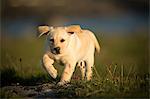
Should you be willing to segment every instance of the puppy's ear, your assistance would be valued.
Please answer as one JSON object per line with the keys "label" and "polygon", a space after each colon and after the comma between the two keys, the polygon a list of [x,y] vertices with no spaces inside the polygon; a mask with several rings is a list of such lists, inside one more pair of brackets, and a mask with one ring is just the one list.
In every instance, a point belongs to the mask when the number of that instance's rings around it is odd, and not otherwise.
{"label": "puppy's ear", "polygon": [[51,27],[44,25],[46,26],[38,26],[38,30],[39,36],[37,37],[41,37],[43,35],[47,35],[50,31],[51,29],[52,31],[53,27]]}
{"label": "puppy's ear", "polygon": [[73,25],[66,27],[66,29],[67,33],[72,34],[77,33],[81,33],[82,31],[81,27],[78,25]]}

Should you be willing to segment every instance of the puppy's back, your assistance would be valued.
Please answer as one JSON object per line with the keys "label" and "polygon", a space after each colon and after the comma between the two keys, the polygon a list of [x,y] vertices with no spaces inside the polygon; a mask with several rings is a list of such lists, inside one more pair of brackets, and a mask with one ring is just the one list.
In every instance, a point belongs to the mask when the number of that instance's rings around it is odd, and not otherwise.
{"label": "puppy's back", "polygon": [[94,34],[94,33],[89,30],[82,30],[84,34],[85,32],[88,36],[89,34],[90,39],[93,41],[95,48],[98,53],[100,53],[100,46],[95,35]]}

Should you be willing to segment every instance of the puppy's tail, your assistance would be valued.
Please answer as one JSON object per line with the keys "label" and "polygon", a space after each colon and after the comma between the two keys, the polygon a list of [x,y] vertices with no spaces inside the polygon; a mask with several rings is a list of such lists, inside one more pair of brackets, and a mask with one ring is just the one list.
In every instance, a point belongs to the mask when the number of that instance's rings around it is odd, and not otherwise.
{"label": "puppy's tail", "polygon": [[90,31],[88,32],[90,36],[94,43],[95,47],[97,53],[100,53],[100,46],[94,34]]}

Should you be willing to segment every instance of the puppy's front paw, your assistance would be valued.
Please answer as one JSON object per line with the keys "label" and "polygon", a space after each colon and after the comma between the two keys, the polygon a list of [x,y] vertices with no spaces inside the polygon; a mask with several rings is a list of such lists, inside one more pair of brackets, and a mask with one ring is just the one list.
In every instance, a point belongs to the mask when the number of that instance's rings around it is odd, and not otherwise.
{"label": "puppy's front paw", "polygon": [[56,84],[59,86],[63,86],[67,84],[69,82],[65,81],[61,81]]}
{"label": "puppy's front paw", "polygon": [[64,82],[58,82],[57,85],[59,86],[63,86],[64,84]]}
{"label": "puppy's front paw", "polygon": [[58,72],[57,74],[57,70],[53,71],[51,74],[50,72],[51,77],[54,77],[52,78],[56,79]]}

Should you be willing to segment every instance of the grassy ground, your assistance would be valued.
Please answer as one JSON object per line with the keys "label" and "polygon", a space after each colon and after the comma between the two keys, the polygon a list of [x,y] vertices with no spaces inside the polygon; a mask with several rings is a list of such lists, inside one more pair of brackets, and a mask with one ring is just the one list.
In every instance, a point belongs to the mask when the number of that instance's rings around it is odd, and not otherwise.
{"label": "grassy ground", "polygon": [[[101,36],[98,38],[101,43],[101,54],[95,56],[95,66],[96,70],[94,69],[94,73],[92,81],[88,82],[80,80],[79,70],[77,68],[72,78],[70,87],[61,88],[57,86],[53,86],[54,89],[58,89],[57,92],[56,97],[143,97],[148,98],[149,90],[149,81],[148,58],[148,40],[147,36],[135,35],[137,36],[125,36],[107,37]],[[18,84],[22,86],[40,85],[48,82],[50,83],[54,83],[58,82],[62,71],[64,67],[56,64],[56,68],[59,70],[59,74],[56,80],[52,79],[44,70],[41,66],[40,62],[44,49],[44,38],[39,39],[8,39],[2,40],[1,55],[1,68],[0,66],[1,74],[1,89],[3,89],[3,87],[10,85],[14,85]],[[7,91],[1,90],[1,95],[3,97],[13,97],[13,95],[8,95]]]}

